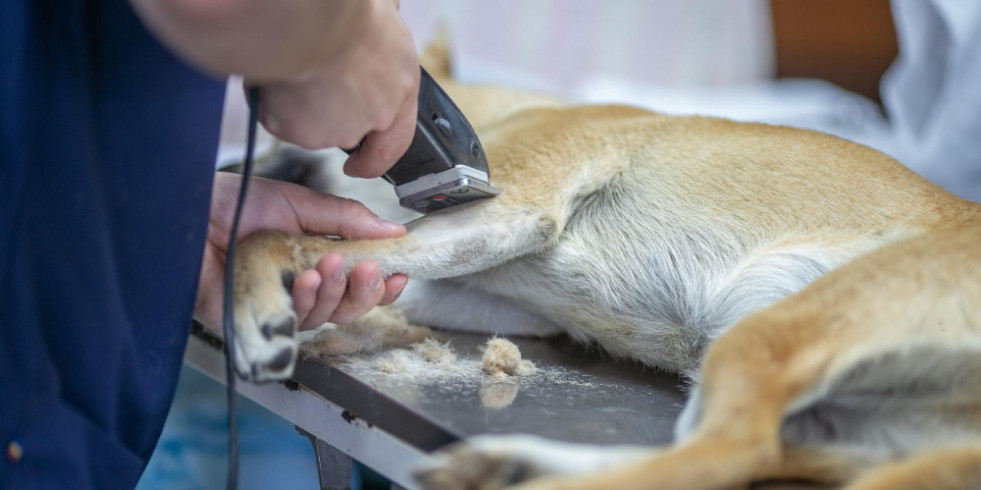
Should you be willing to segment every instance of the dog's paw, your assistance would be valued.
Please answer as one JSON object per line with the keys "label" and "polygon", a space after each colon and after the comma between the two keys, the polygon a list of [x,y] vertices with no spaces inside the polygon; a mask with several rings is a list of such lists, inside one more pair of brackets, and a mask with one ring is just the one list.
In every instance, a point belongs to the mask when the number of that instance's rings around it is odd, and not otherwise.
{"label": "dog's paw", "polygon": [[536,436],[522,435],[484,435],[451,445],[435,453],[425,465],[416,469],[414,476],[422,488],[433,490],[467,490],[472,489],[491,490],[520,485],[522,489],[537,482],[547,482],[541,477],[579,475],[595,471],[602,466],[592,459],[597,452],[596,447],[549,440]]}
{"label": "dog's paw", "polygon": [[448,447],[435,453],[425,466],[418,468],[414,475],[423,488],[436,490],[477,489],[498,489],[517,485],[522,490],[560,488],[566,487],[570,478],[579,478],[600,472],[617,465],[639,461],[657,455],[659,450],[641,446],[605,446],[601,448],[593,445],[562,442],[529,435],[509,435],[497,436],[487,435],[475,437]]}
{"label": "dog's paw", "polygon": [[244,275],[235,279],[239,282],[235,297],[234,320],[236,337],[235,348],[235,367],[240,377],[249,381],[258,382],[287,379],[292,375],[299,348],[299,341],[295,338],[298,322],[292,306],[292,299],[288,291],[277,275],[272,279],[256,275]]}
{"label": "dog's paw", "polygon": [[514,485],[543,474],[532,461],[510,451],[512,439],[523,439],[523,437],[499,436],[480,436],[450,446],[435,453],[427,465],[416,469],[413,475],[422,488],[429,490],[469,490],[473,489],[494,490]]}

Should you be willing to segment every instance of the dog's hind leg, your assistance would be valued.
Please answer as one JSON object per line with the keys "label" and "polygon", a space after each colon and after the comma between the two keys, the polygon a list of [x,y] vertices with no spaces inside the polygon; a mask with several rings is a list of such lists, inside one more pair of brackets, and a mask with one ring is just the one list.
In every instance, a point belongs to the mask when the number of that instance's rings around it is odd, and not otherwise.
{"label": "dog's hind leg", "polygon": [[[546,478],[530,482],[523,489],[661,489],[712,489],[736,487],[771,475],[781,464],[780,422],[787,404],[807,388],[807,368],[788,376],[784,369],[782,346],[768,342],[770,327],[753,323],[740,325],[742,331],[727,333],[710,351],[703,370],[702,398],[697,429],[685,442],[647,460],[630,463],[586,478]],[[821,368],[818,363],[808,367],[816,370]]]}
{"label": "dog's hind leg", "polygon": [[[517,487],[523,489],[680,489],[693,490],[737,487],[772,474],[781,463],[780,423],[786,406],[809,386],[808,380],[816,378],[815,372],[821,369],[822,363],[804,359],[787,360],[786,346],[772,340],[773,325],[764,321],[744,323],[718,340],[709,353],[704,366],[697,429],[687,441],[673,448],[605,454],[606,458],[593,457],[601,463],[595,466],[579,465],[570,470],[559,465],[551,466],[543,462],[564,459],[551,454],[562,454],[544,444],[537,444],[542,454],[522,456],[530,451],[517,451],[516,437],[498,437],[493,445],[484,440],[466,450],[456,449],[457,454],[486,453],[488,447],[513,459],[524,457],[524,465],[539,470],[522,472],[522,478],[540,477]],[[464,468],[477,459],[472,457],[453,461],[454,450],[450,450],[444,468],[455,472],[457,478],[464,479],[456,468]],[[579,449],[578,453],[604,455],[606,449],[594,446],[591,450]],[[796,363],[798,368],[788,373],[787,362]],[[581,473],[602,468],[601,472],[586,476]],[[480,461],[493,461],[493,454]]]}
{"label": "dog's hind leg", "polygon": [[929,451],[905,460],[882,465],[871,471],[847,485],[844,490],[892,490],[896,489],[915,490],[975,490],[981,487],[981,446],[964,446],[966,447],[946,448]]}
{"label": "dog's hind leg", "polygon": [[465,275],[485,270],[520,256],[545,250],[557,237],[557,221],[539,208],[511,202],[503,195],[497,198],[454,207],[421,218],[409,224],[407,236],[395,239],[355,241],[339,241],[321,237],[292,235],[276,232],[257,232],[239,243],[235,264],[235,326],[238,337],[236,367],[241,376],[255,380],[281,379],[290,376],[298,345],[294,335],[296,320],[291,303],[289,279],[312,267],[326,254],[333,251],[343,254],[348,269],[360,261],[377,260],[384,275],[403,272],[411,278],[435,279]]}

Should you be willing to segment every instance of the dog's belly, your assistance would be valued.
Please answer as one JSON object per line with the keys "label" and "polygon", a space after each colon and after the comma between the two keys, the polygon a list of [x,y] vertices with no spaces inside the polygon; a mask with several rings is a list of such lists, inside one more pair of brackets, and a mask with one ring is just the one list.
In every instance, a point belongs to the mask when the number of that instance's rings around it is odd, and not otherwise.
{"label": "dog's belly", "polygon": [[682,251],[684,236],[648,236],[630,243],[600,245],[600,237],[580,234],[564,234],[554,247],[544,253],[524,257],[465,279],[471,285],[504,298],[555,323],[577,339],[594,342],[613,355],[634,359],[655,367],[690,374],[698,367],[702,355],[710,342],[745,316],[770,305],[802,289],[817,278],[854,257],[880,245],[879,240],[864,239],[828,246],[819,245],[768,247],[746,250],[717,237],[710,252]]}
{"label": "dog's belly", "polygon": [[646,364],[678,372],[688,371],[696,366],[715,326],[688,321],[677,308],[664,306],[660,301],[663,297],[653,291],[663,285],[654,280],[655,274],[643,270],[640,264],[619,263],[615,265],[603,261],[602,257],[572,257],[561,243],[550,252],[517,260],[483,273],[466,278],[468,283],[486,291],[505,298],[526,310],[540,314],[579,340],[596,343],[610,354],[638,360]]}

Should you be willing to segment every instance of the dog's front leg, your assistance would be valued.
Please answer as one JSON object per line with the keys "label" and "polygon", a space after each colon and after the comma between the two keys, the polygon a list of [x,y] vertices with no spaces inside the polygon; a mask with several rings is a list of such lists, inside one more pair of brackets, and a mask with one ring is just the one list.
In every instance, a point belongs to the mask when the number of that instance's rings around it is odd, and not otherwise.
{"label": "dog's front leg", "polygon": [[298,265],[309,268],[327,251],[335,251],[344,255],[347,268],[363,260],[379,261],[383,274],[404,273],[414,278],[437,279],[462,276],[491,268],[520,256],[544,250],[553,242],[557,235],[556,219],[540,209],[532,206],[510,203],[502,197],[450,208],[424,217],[407,224],[408,234],[403,238],[386,240],[326,242],[308,237],[296,237],[302,244],[305,260]]}
{"label": "dog's front leg", "polygon": [[323,237],[290,235],[278,232],[260,232],[247,237],[239,245],[235,263],[234,308],[236,332],[238,336],[236,366],[242,376],[256,380],[282,379],[290,376],[299,344],[294,338],[296,318],[292,308],[290,293],[292,279],[301,272],[313,268],[327,252],[340,252],[348,269],[358,262],[372,260],[379,262],[383,274],[404,273],[411,278],[435,279],[459,276],[485,270],[517,257],[546,249],[557,235],[556,221],[538,208],[508,202],[502,197],[452,208],[424,217],[409,224],[407,236],[396,239],[354,241],[339,241]]}

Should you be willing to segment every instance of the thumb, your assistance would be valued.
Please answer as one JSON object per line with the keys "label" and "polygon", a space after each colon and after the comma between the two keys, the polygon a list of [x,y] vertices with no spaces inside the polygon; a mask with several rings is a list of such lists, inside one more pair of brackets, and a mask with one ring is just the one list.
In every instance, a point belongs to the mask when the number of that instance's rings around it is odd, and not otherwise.
{"label": "thumb", "polygon": [[367,134],[359,149],[350,156],[344,165],[344,173],[353,177],[371,178],[380,176],[392,167],[409,148],[415,135],[418,113],[416,96],[411,96],[395,116],[389,127],[381,131],[373,131]]}
{"label": "thumb", "polygon": [[304,233],[326,235],[337,235],[345,239],[361,239],[396,238],[404,235],[406,231],[402,225],[380,218],[359,201],[321,193],[299,186],[288,188],[284,195],[296,215],[297,222]]}

